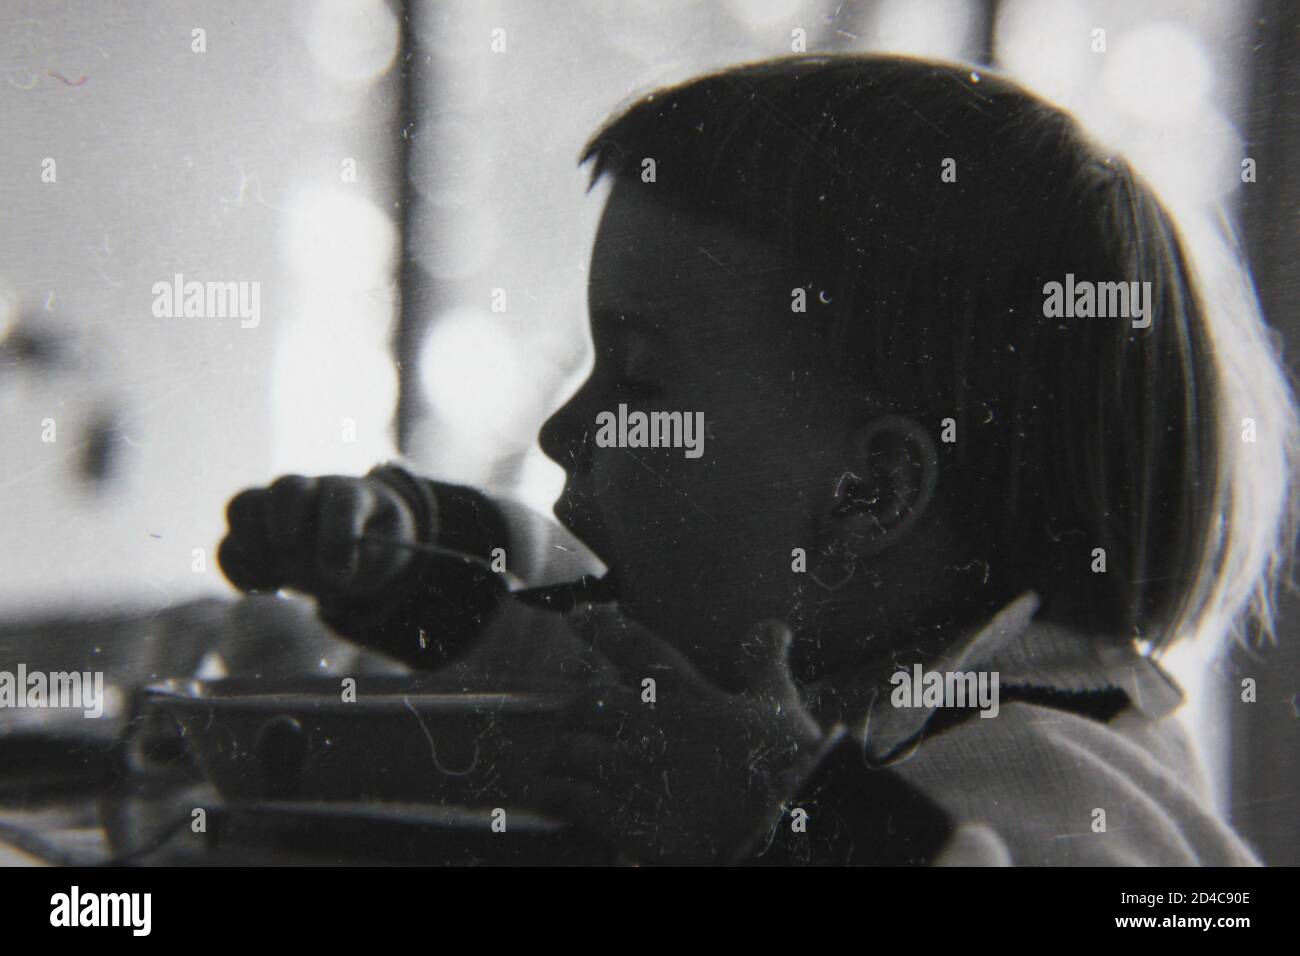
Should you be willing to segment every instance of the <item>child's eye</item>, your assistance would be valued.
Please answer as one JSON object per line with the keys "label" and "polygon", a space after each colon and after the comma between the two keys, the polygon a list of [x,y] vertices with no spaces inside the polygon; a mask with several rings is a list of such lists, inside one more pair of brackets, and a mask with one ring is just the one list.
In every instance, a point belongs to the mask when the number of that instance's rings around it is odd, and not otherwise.
{"label": "child's eye", "polygon": [[618,387],[621,391],[630,396],[640,399],[648,399],[658,394],[658,386],[652,382],[632,375],[624,374],[619,377]]}
{"label": "child's eye", "polygon": [[619,385],[629,395],[644,399],[657,394],[659,390],[657,382],[658,365],[653,343],[641,332],[629,329],[624,336],[621,358],[619,365]]}

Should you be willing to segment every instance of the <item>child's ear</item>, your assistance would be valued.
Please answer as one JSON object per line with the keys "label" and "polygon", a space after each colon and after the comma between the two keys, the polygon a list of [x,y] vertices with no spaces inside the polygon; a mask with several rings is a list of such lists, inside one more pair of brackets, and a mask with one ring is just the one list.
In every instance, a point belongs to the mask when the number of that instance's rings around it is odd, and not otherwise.
{"label": "child's ear", "polygon": [[937,482],[938,464],[937,449],[929,432],[918,420],[906,415],[888,414],[854,425],[849,437],[846,467],[837,480],[831,512],[827,519],[837,536],[848,549],[859,557],[868,557],[888,548],[906,535],[930,505]]}

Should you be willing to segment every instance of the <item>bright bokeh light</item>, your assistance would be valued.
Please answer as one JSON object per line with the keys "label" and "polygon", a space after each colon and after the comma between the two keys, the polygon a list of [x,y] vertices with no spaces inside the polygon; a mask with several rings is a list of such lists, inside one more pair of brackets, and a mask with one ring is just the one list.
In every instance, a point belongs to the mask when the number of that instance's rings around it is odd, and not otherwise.
{"label": "bright bokeh light", "polygon": [[447,146],[415,156],[415,171],[411,182],[431,203],[448,211],[447,215],[459,217],[462,210],[479,203],[491,202],[490,191],[494,183],[495,165],[490,154],[481,145],[482,118],[460,109],[454,112],[435,115],[431,121],[431,136],[436,141]]}
{"label": "bright bokeh light", "polygon": [[544,398],[531,357],[520,352],[518,331],[513,323],[489,312],[462,307],[435,317],[419,357],[419,375],[425,396],[440,418],[458,431],[472,431],[488,445],[500,443],[517,447],[531,441],[538,404]]}
{"label": "bright bokeh light", "polygon": [[1113,105],[1144,121],[1163,125],[1183,120],[1204,106],[1211,84],[1211,70],[1206,50],[1200,39],[1183,25],[1170,22],[1155,22],[1115,36],[1113,49],[1105,58],[1103,81]]}
{"label": "bright bokeh light", "polygon": [[1064,106],[1073,107],[1086,95],[1092,72],[1101,67],[1090,48],[1090,30],[1101,25],[1093,22],[1089,6],[1079,0],[1057,0],[1048,4],[1031,0],[1006,0],[999,9],[995,32],[996,57],[1006,70],[1042,96]]}
{"label": "bright bokeh light", "polygon": [[477,204],[460,211],[454,230],[437,231],[430,237],[427,250],[419,253],[421,262],[435,278],[445,280],[464,280],[484,271],[491,265],[500,241],[500,232],[495,205]]}
{"label": "bright bokeh light", "polygon": [[273,464],[277,472],[324,473],[360,473],[394,453],[391,426],[399,386],[389,344],[394,312],[394,258],[397,228],[373,202],[341,187],[306,186],[288,196],[282,230],[282,248],[290,278],[283,314],[268,317],[277,337],[272,383],[274,416]]}
{"label": "bright bokeh light", "polygon": [[1176,213],[1183,213],[1219,201],[1240,184],[1240,162],[1244,152],[1241,135],[1221,112],[1206,108],[1179,122],[1161,126],[1141,124],[1127,135],[1124,152],[1136,168],[1156,186],[1163,200],[1170,204]]}
{"label": "bright bokeh light", "polygon": [[655,72],[677,70],[690,63],[703,63],[701,51],[708,47],[718,48],[727,38],[701,29],[701,12],[708,9],[691,0],[659,0],[654,4],[631,3],[625,4],[599,2],[593,5],[593,12],[605,32],[601,40],[620,54],[654,66]]}
{"label": "bright bokeh light", "polygon": [[872,48],[910,55],[955,59],[963,56],[972,33],[974,6],[965,0],[883,0],[875,10],[875,34],[870,38]]}
{"label": "bright bokeh light", "polygon": [[[1049,4],[1010,0],[1000,9],[997,53],[1009,73],[1030,88],[1076,113],[1089,135],[1125,156],[1176,211],[1194,209],[1222,199],[1239,181],[1241,137],[1214,101],[1213,71],[1206,43],[1190,26],[1163,20],[1135,23],[1104,4],[1088,4],[1075,0]],[[1093,51],[1094,30],[1105,29],[1105,51]]]}
{"label": "bright bokeh light", "polygon": [[274,473],[328,474],[333,473],[361,474],[395,454],[392,427],[398,389],[397,375],[387,341],[393,302],[375,302],[362,297],[314,296],[308,293],[300,297],[277,339],[272,381],[273,419],[272,465]]}
{"label": "bright bokeh light", "polygon": [[324,187],[312,185],[297,189],[288,198],[282,236],[283,251],[289,267],[297,274],[322,285],[338,289],[364,289],[388,285],[391,277],[397,230],[391,220],[371,200],[341,187]]}
{"label": "bright bokeh light", "polygon": [[801,12],[810,9],[804,0],[723,0],[723,4],[736,20],[752,30],[766,30],[789,22]]}
{"label": "bright bokeh light", "polygon": [[315,0],[311,9],[305,32],[306,43],[319,70],[337,82],[361,84],[371,82],[386,73],[396,57],[400,33],[396,17],[383,0]]}

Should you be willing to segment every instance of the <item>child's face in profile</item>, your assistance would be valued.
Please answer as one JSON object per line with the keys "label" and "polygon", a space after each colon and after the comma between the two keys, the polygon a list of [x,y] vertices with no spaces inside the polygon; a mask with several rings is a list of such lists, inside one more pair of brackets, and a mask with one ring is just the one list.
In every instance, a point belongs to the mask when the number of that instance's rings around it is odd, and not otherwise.
{"label": "child's face in profile", "polygon": [[[677,210],[654,198],[655,184],[616,183],[596,238],[588,290],[595,364],[588,381],[542,428],[542,446],[569,474],[555,514],[599,555],[616,577],[623,609],[686,651],[704,671],[723,683],[734,676],[739,643],[758,619],[789,616],[801,576],[792,572],[792,549],[803,548],[812,562],[819,544],[819,516],[830,511],[850,419],[869,410],[864,401],[848,402],[820,368],[805,327],[813,318],[819,287],[813,284],[807,313],[792,311],[792,287],[808,283],[775,248],[746,237],[734,228]],[[602,411],[618,415],[620,404],[632,412],[681,412],[684,420],[703,412],[702,456],[689,458],[682,447],[600,447],[596,440]]]}

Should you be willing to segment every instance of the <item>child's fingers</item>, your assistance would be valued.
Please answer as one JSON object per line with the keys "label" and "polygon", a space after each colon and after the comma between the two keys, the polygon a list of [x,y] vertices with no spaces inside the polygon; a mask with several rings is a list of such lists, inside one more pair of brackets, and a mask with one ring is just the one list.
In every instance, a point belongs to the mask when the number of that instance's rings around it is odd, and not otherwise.
{"label": "child's fingers", "polygon": [[278,589],[282,584],[268,537],[267,515],[268,493],[263,489],[249,489],[235,496],[227,506],[228,533],[221,543],[218,554],[218,561],[225,575],[236,588],[248,591],[256,590],[271,591]]}
{"label": "child's fingers", "polygon": [[933,864],[939,867],[1008,867],[1013,865],[1010,850],[996,831],[984,824],[975,823],[959,825]]}
{"label": "child's fingers", "polygon": [[792,632],[786,623],[778,619],[763,620],[753,628],[742,645],[741,663],[750,691],[765,697],[774,698],[783,703],[800,700],[800,694],[789,671],[788,660],[789,649],[792,642]]}
{"label": "child's fingers", "polygon": [[743,660],[746,673],[748,693],[762,701],[771,703],[797,723],[799,734],[811,741],[821,738],[821,729],[805,707],[802,694],[794,680],[789,667],[789,651],[794,636],[785,621],[770,619],[761,622],[751,631],[744,645]]}
{"label": "child's fingers", "polygon": [[[291,577],[300,579],[305,571],[315,572],[315,563],[311,548],[316,517],[314,495],[316,484],[314,480],[295,475],[278,478],[269,488],[268,525],[270,543],[288,570],[294,572]],[[291,584],[299,586],[306,582],[292,579]]]}
{"label": "child's fingers", "polygon": [[365,534],[377,534],[407,542],[413,545],[419,543],[414,516],[409,507],[394,490],[377,481],[367,479],[362,482],[370,493],[372,501],[365,529]]}
{"label": "child's fingers", "polygon": [[317,559],[318,569],[325,579],[340,588],[346,588],[355,578],[359,569],[361,550],[359,541],[373,507],[373,493],[361,482],[349,478],[332,476],[319,479],[317,546]]}
{"label": "child's fingers", "polygon": [[622,682],[630,687],[641,688],[646,678],[654,679],[657,685],[676,683],[699,690],[711,688],[685,655],[650,630],[632,621],[611,605],[585,605],[574,611],[567,619],[572,629],[618,670]]}
{"label": "child's fingers", "polygon": [[228,535],[220,544],[218,552],[219,565],[232,585],[240,590],[271,592],[279,589],[283,583],[273,564],[268,559],[267,554],[250,548],[241,540]]}
{"label": "child's fingers", "polygon": [[226,513],[229,529],[233,534],[254,539],[265,539],[267,531],[269,492],[262,488],[253,488],[241,492],[233,497],[227,506]]}

